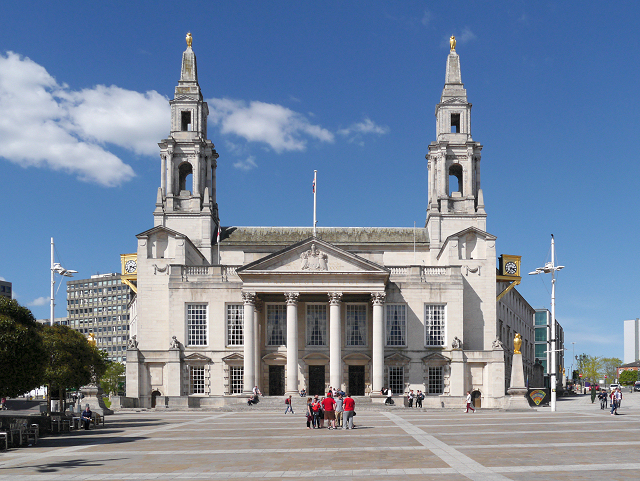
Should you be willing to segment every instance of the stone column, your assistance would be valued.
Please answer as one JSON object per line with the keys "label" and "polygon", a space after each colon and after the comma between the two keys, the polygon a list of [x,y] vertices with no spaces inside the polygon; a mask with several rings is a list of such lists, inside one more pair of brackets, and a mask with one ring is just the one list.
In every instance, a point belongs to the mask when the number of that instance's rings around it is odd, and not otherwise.
{"label": "stone column", "polygon": [[286,386],[287,394],[296,394],[298,391],[298,319],[297,314],[299,293],[295,292],[289,292],[285,294],[287,309],[287,369]]}
{"label": "stone column", "polygon": [[373,334],[372,357],[372,392],[378,392],[384,387],[384,353],[385,337],[384,314],[384,305],[386,294],[383,292],[372,293],[373,313]]}
{"label": "stone column", "polygon": [[201,167],[200,156],[201,158],[200,152],[195,152],[194,158],[195,160],[194,165],[192,170],[193,178],[193,189],[192,196],[200,196],[200,175]]}
{"label": "stone column", "polygon": [[255,351],[255,385],[257,385],[263,393],[266,392],[265,386],[261,386],[262,379],[261,366],[261,347],[260,324],[259,320],[264,310],[264,304],[261,299],[257,298],[255,302],[254,327]]}
{"label": "stone column", "polygon": [[211,178],[212,174],[211,163],[211,156],[207,156],[206,159],[206,185],[209,189],[209,192],[211,196],[212,191],[212,187]]}
{"label": "stone column", "polygon": [[330,323],[330,385],[334,388],[340,389],[342,384],[341,339],[341,303],[342,293],[329,293],[330,309],[329,313]]}
{"label": "stone column", "polygon": [[255,384],[255,338],[254,325],[255,309],[256,293],[251,293],[243,292],[242,296],[244,304],[244,324],[243,328],[244,340],[244,389],[245,393],[251,393]]}
{"label": "stone column", "polygon": [[166,195],[171,196],[174,194],[173,189],[173,182],[174,184],[173,175],[173,164],[172,159],[173,151],[169,150],[166,157],[166,162],[167,168],[166,172],[167,176],[167,188]]}
{"label": "stone column", "polygon": [[162,194],[166,196],[167,190],[166,191],[167,184],[167,155],[169,154],[161,154],[161,184]]}

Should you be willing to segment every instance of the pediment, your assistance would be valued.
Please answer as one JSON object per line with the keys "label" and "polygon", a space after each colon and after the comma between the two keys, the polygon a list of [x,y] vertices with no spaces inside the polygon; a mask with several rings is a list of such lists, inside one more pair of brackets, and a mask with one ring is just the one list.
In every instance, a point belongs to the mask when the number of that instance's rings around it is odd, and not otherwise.
{"label": "pediment", "polygon": [[330,360],[329,356],[323,353],[317,352],[313,352],[306,355],[302,358],[302,360],[308,363],[310,361],[324,361],[328,362]]}
{"label": "pediment", "polygon": [[233,353],[229,355],[222,358],[222,361],[228,364],[233,363],[244,362],[244,358],[242,354],[240,353]]}
{"label": "pediment", "polygon": [[340,273],[374,273],[388,275],[389,271],[383,267],[319,239],[312,237],[237,269],[238,275],[257,273],[300,274],[310,273],[317,274]]}
{"label": "pediment", "polygon": [[353,353],[343,356],[343,361],[367,361],[367,362],[371,360],[371,357],[363,353]]}
{"label": "pediment", "polygon": [[193,353],[189,355],[184,357],[185,362],[186,361],[197,362],[211,362],[211,358],[199,353]]}
{"label": "pediment", "polygon": [[398,352],[389,355],[385,357],[385,364],[396,365],[406,365],[410,363],[411,359],[408,357]]}
{"label": "pediment", "polygon": [[286,354],[278,352],[274,352],[266,355],[262,357],[263,361],[286,361],[287,357],[286,358]]}
{"label": "pediment", "polygon": [[423,357],[422,360],[423,362],[428,364],[431,363],[439,363],[450,362],[450,359],[438,352],[435,352]]}

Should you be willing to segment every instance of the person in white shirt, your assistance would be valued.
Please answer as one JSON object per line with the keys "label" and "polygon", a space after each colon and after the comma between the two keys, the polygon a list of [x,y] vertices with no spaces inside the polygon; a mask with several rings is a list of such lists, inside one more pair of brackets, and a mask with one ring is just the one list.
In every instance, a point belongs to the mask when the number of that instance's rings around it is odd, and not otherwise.
{"label": "person in white shirt", "polygon": [[469,411],[470,408],[474,414],[475,412],[475,410],[471,404],[472,404],[472,399],[470,391],[467,391],[466,404],[466,413],[470,412]]}

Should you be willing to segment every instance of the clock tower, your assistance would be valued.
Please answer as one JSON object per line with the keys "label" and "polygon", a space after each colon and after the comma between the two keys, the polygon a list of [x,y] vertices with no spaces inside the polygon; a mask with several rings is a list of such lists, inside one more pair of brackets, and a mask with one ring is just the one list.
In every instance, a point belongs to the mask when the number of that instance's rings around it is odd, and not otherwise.
{"label": "clock tower", "polygon": [[447,237],[471,226],[486,232],[486,215],[480,181],[480,162],[482,145],[472,140],[470,115],[472,104],[468,102],[466,90],[461,80],[460,60],[455,50],[455,41],[452,40],[450,53],[447,59],[445,83],[440,102],[436,106],[436,141],[431,143],[426,157],[428,164],[428,202],[426,226],[432,248],[440,248]]}
{"label": "clock tower", "polygon": [[169,101],[171,108],[171,127],[169,137],[159,142],[161,162],[161,185],[158,189],[156,205],[154,213],[154,226],[163,226],[186,235],[211,264],[213,258],[213,246],[219,222],[218,207],[216,200],[216,171],[218,155],[213,144],[207,137],[208,104],[204,101],[198,82],[196,56],[192,49],[192,38],[190,32],[187,36],[187,49],[183,52],[181,75],[173,100]]}

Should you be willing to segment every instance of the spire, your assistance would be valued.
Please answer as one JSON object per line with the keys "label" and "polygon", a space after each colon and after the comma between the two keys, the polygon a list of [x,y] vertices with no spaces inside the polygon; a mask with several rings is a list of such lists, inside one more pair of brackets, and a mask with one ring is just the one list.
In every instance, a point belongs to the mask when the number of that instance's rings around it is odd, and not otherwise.
{"label": "spire", "polygon": [[[447,58],[445,82],[444,88],[442,93],[441,102],[442,102],[449,98],[458,98],[466,101],[467,98],[465,89],[461,79],[461,70],[459,57],[454,48],[452,48]],[[455,46],[455,41],[453,43]]]}
{"label": "spire", "polygon": [[195,82],[197,85],[197,69],[196,58],[194,53],[192,49],[192,37],[190,31],[186,37],[187,47],[186,51],[183,53],[181,74],[180,83],[187,82]]}

